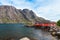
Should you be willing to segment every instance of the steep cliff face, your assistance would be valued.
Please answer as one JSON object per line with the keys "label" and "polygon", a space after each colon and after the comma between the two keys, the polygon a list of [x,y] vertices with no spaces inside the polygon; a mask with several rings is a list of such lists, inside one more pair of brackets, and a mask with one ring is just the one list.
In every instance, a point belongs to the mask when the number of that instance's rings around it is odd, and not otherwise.
{"label": "steep cliff face", "polygon": [[[19,23],[24,22],[22,23],[27,22],[45,22],[46,20],[45,19],[41,17],[37,17],[36,15],[32,10],[26,9],[20,10],[22,9],[16,9],[16,8],[12,6],[8,6],[4,5],[5,6],[0,6],[0,23]],[[48,22],[48,21],[47,20],[47,22]],[[50,22],[50,21],[49,20],[49,22]]]}
{"label": "steep cliff face", "polygon": [[4,23],[10,23],[11,21],[11,23],[15,22],[19,22],[22,17],[23,20],[23,17],[21,13],[14,7],[10,6],[0,6],[0,24],[1,22]]}

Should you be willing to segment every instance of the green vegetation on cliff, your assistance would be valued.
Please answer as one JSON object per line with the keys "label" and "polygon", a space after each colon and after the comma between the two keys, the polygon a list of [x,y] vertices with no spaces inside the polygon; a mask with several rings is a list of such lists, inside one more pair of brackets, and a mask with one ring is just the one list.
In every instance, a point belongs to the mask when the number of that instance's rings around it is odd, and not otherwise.
{"label": "green vegetation on cliff", "polygon": [[57,26],[60,26],[60,20],[57,21]]}

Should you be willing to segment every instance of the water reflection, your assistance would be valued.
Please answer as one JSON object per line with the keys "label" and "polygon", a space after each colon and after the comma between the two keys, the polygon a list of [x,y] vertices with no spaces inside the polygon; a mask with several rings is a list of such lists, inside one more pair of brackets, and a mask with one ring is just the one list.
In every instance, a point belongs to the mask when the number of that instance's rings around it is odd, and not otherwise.
{"label": "water reflection", "polygon": [[0,24],[0,38],[14,38],[19,39],[23,37],[28,37],[32,39],[33,40],[33,39],[38,40],[53,40],[52,36],[47,32],[47,33],[42,31],[42,30],[37,29],[33,28],[24,27],[26,26],[22,24]]}

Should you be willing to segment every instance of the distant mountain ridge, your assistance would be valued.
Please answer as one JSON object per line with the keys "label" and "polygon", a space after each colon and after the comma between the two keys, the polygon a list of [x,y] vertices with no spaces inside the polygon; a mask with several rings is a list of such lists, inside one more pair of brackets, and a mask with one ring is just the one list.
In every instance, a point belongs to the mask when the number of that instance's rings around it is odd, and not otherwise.
{"label": "distant mountain ridge", "polygon": [[51,22],[49,20],[45,20],[44,18],[36,16],[36,15],[32,10],[26,9],[20,10],[22,9],[16,9],[15,7],[11,6],[3,5],[5,6],[0,6],[0,23],[20,23],[24,22],[22,23],[26,22],[24,23],[29,22],[35,23],[36,22],[46,23]]}

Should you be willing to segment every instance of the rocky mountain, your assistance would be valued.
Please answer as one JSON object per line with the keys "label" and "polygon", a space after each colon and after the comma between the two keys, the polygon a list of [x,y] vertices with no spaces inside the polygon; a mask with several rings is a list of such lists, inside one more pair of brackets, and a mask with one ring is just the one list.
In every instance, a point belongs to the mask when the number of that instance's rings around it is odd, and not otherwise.
{"label": "rocky mountain", "polygon": [[45,20],[44,18],[36,16],[36,15],[32,10],[26,9],[20,10],[22,9],[16,9],[15,7],[11,6],[3,5],[5,6],[0,6],[0,23],[21,23],[32,22],[30,23],[38,22],[42,22],[40,23],[45,22],[43,23],[47,22],[51,22],[49,20]]}

